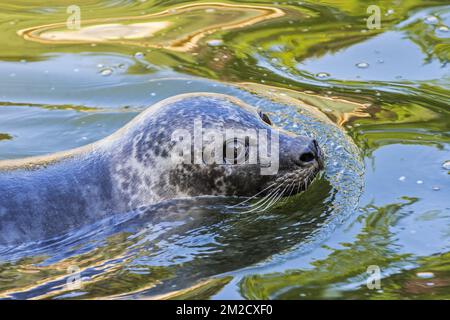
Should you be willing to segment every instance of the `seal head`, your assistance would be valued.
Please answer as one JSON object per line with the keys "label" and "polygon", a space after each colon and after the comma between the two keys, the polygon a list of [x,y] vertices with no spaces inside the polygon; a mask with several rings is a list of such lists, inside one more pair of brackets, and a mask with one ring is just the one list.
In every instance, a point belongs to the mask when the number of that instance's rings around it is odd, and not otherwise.
{"label": "seal head", "polygon": [[115,165],[113,176],[121,190],[121,194],[128,195],[131,207],[137,206],[144,197],[150,202],[159,199],[208,195],[243,196],[266,195],[276,190],[277,196],[293,194],[303,191],[323,167],[323,157],[317,142],[309,137],[297,136],[279,129],[272,124],[268,115],[232,97],[226,95],[201,93],[177,96],[165,102],[149,115],[139,121],[122,141],[131,141],[121,146],[114,161]]}

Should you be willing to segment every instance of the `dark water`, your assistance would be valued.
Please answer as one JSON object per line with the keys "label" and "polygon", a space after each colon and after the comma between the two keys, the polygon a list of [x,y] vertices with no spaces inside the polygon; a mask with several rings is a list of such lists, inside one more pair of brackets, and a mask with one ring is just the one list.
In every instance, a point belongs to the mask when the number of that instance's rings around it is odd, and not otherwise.
{"label": "dark water", "polygon": [[[204,91],[230,94],[267,111],[278,127],[317,138],[326,155],[326,169],[305,193],[292,197],[268,212],[243,214],[227,209],[238,199],[204,198],[162,203],[132,212],[120,214],[53,239],[14,247],[0,247],[0,298],[268,298],[275,299],[340,298],[379,299],[448,298],[450,294],[450,174],[450,122],[449,107],[450,7],[443,1],[380,2],[382,29],[366,30],[367,3],[363,1],[244,2],[210,3],[147,0],[143,1],[86,1],[80,4],[82,30],[74,31],[66,29],[67,3],[44,6],[22,1],[0,4],[0,36],[5,47],[0,56],[0,159],[9,159],[44,154],[84,145],[111,134],[151,104],[179,93]],[[381,289],[370,290],[366,285],[369,265],[381,268]],[[81,287],[71,287],[73,277],[81,280]]]}

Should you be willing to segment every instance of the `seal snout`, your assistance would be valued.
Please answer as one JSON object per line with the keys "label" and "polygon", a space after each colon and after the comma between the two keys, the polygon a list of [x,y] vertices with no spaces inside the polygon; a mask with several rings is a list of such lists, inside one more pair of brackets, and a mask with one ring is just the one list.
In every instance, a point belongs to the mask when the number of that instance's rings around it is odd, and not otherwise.
{"label": "seal snout", "polygon": [[299,154],[294,156],[294,162],[298,165],[303,167],[306,166],[316,163],[318,164],[320,169],[324,168],[323,167],[323,161],[320,148],[316,140],[314,139],[310,140],[308,144],[299,152]]}

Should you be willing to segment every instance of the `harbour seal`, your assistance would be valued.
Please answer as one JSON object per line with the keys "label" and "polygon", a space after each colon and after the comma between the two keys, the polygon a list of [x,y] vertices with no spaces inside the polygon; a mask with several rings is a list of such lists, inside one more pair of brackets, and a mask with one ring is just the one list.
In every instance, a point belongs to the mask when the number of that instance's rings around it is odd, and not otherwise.
{"label": "harbour seal", "polygon": [[[268,203],[282,196],[303,191],[323,166],[322,154],[316,141],[307,137],[293,135],[275,128],[267,115],[233,97],[220,94],[196,93],[179,95],[162,101],[150,107],[114,134],[95,143],[76,149],[47,156],[4,161],[0,161],[0,243],[7,244],[46,239],[82,225],[116,213],[126,212],[169,199],[207,195],[246,196],[265,195]],[[186,162],[173,161],[172,156],[182,139],[174,140],[174,131],[194,134],[199,120],[202,125],[202,133],[210,128],[222,133],[228,129],[251,129],[265,131],[268,137],[277,136],[278,154],[276,172],[272,174],[261,174],[261,168],[268,165],[260,161],[237,163],[238,158],[243,154],[245,160],[249,155],[249,139],[242,141],[236,138],[224,141],[220,161]],[[212,144],[202,137],[203,142],[200,155]],[[193,157],[199,152],[192,147]],[[266,148],[274,147],[275,143],[269,139],[271,145]],[[210,155],[217,156],[217,150]]]}

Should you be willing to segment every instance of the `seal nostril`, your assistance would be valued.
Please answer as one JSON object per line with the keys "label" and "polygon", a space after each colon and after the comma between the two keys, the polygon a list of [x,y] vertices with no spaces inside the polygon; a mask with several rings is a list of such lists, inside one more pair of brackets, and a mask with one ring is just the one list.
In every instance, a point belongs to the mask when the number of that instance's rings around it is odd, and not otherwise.
{"label": "seal nostril", "polygon": [[306,163],[313,161],[315,159],[315,155],[311,152],[306,152],[302,154],[301,154],[299,159],[300,159],[301,162]]}
{"label": "seal nostril", "polygon": [[314,148],[314,150],[317,152],[319,150],[319,146],[317,141],[315,139],[312,141]]}

